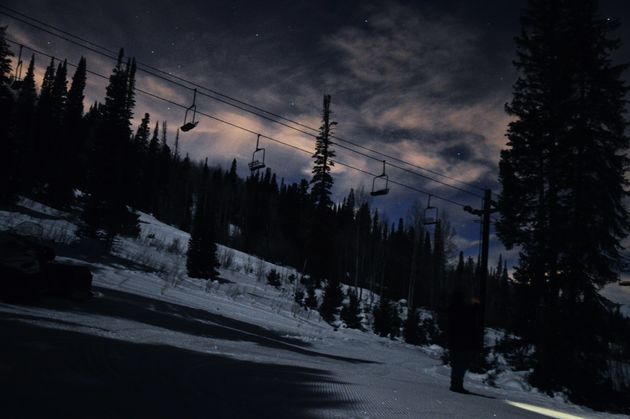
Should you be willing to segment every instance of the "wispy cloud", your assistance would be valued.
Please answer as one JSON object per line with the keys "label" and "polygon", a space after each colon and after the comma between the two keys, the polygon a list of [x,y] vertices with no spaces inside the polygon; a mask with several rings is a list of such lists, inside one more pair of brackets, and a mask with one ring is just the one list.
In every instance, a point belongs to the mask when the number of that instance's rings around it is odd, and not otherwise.
{"label": "wispy cloud", "polygon": [[[385,143],[392,154],[420,165],[471,181],[483,180],[492,171],[504,142],[504,133],[509,120],[502,108],[510,95],[505,89],[492,91],[482,89],[488,83],[485,78],[480,39],[475,30],[449,16],[420,13],[405,6],[392,4],[387,10],[380,10],[368,19],[368,25],[343,29],[326,40],[327,45],[337,52],[345,72],[328,75],[330,85],[339,86],[342,95],[353,98],[351,115],[356,118],[353,125],[361,127],[363,135],[371,133],[373,145]],[[450,160],[447,152],[457,145],[467,148],[466,159]]]}

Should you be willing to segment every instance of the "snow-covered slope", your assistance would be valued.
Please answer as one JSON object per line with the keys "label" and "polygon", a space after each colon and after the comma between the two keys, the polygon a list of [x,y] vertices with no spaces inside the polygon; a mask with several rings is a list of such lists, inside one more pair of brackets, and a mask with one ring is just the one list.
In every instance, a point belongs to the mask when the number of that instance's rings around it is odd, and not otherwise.
{"label": "snow-covered slope", "polygon": [[[612,302],[620,305],[620,312],[625,316],[630,318],[630,286],[626,285],[620,285],[617,283],[613,283],[605,286],[600,292],[600,294]],[[629,278],[625,280],[630,280]]]}
{"label": "snow-covered slope", "polygon": [[[336,330],[320,319],[318,312],[305,310],[293,302],[295,283],[288,280],[294,271],[220,245],[221,283],[188,278],[185,271],[185,256],[188,234],[162,223],[150,215],[142,214],[140,238],[117,240],[111,260],[88,260],[69,255],[58,258],[69,263],[89,266],[94,274],[95,298],[83,304],[53,301],[31,306],[0,303],[0,321],[10,337],[3,346],[6,355],[0,367],[12,372],[0,379],[1,387],[15,389],[14,400],[24,402],[25,410],[38,408],[19,389],[25,387],[35,400],[54,400],[63,388],[71,388],[80,406],[85,399],[94,404],[99,417],[360,417],[369,418],[536,417],[540,414],[555,417],[610,417],[531,390],[519,376],[503,376],[497,388],[484,384],[481,376],[468,375],[467,387],[478,395],[462,395],[448,391],[450,369],[439,361],[440,347],[416,347],[355,330],[341,328]],[[26,220],[40,222],[48,239],[72,244],[77,227],[71,216],[26,200],[22,212],[0,211],[0,229],[6,229]],[[266,284],[264,274],[273,268],[281,273],[282,285],[279,289]],[[72,412],[72,403],[55,404],[58,414]],[[36,368],[47,358],[45,379]],[[134,405],[127,412],[115,410],[123,403]]]}

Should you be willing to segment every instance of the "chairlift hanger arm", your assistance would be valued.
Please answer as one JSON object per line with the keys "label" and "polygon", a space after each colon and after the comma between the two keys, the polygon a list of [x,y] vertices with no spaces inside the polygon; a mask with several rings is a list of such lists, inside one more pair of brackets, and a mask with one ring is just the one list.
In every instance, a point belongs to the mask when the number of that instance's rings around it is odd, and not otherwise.
{"label": "chairlift hanger arm", "polygon": [[[463,207],[464,211],[465,211],[474,215],[481,216],[485,215],[484,214],[484,210],[482,209],[473,209],[471,206],[467,205]],[[491,214],[497,212],[498,210],[497,208],[493,208],[489,210],[490,215]]]}

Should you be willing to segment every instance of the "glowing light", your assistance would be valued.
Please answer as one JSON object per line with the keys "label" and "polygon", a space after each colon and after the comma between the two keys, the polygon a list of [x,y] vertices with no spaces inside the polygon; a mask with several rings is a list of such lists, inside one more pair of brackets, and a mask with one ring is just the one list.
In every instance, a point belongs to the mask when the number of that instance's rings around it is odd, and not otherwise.
{"label": "glowing light", "polygon": [[542,407],[520,402],[515,402],[507,400],[506,399],[506,403],[515,407],[525,410],[533,412],[550,417],[554,418],[563,419],[583,419],[582,417],[562,412],[547,408]]}

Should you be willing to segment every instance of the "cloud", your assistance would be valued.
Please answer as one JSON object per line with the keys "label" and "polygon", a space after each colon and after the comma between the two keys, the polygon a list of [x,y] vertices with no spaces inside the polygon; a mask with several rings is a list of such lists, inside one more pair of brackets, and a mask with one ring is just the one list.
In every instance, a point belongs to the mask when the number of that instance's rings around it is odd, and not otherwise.
{"label": "cloud", "polygon": [[454,87],[452,73],[462,71],[472,58],[477,35],[457,21],[447,16],[430,16],[392,2],[387,9],[376,11],[369,19],[369,26],[345,28],[330,37],[327,41],[328,45],[342,52],[341,58],[345,67],[350,70],[351,76],[360,87],[364,87],[366,83],[391,87],[407,87],[411,84],[422,85],[424,90],[435,94],[447,92],[450,88]]}
{"label": "cloud", "polygon": [[[446,15],[434,15],[392,3],[388,9],[375,12],[368,20],[370,25],[343,29],[327,38],[326,44],[336,51],[345,72],[330,75],[329,85],[339,85],[341,94],[352,98],[353,104],[337,111],[344,114],[349,106],[357,110],[349,111],[356,120],[353,124],[379,138],[370,144],[380,149],[386,144],[388,152],[397,157],[434,170],[439,170],[472,182],[482,180],[495,170],[500,150],[505,144],[504,135],[509,119],[503,110],[503,105],[509,98],[509,90],[501,89],[493,91],[485,88],[488,84],[480,38],[476,32],[462,22]],[[466,149],[466,158],[455,160],[447,153],[457,147]]]}

